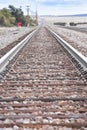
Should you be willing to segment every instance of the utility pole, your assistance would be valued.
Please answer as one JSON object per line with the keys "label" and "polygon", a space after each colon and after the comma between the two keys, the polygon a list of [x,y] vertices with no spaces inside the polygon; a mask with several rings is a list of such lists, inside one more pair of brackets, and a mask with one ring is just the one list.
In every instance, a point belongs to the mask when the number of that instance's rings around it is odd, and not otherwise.
{"label": "utility pole", "polygon": [[35,0],[36,2],[36,23],[38,26],[38,17],[37,6],[37,0]]}
{"label": "utility pole", "polygon": [[22,6],[20,6],[20,10],[22,10]]}
{"label": "utility pole", "polygon": [[20,13],[22,13],[22,6],[20,6],[20,7],[19,10],[20,8]]}
{"label": "utility pole", "polygon": [[38,26],[38,19],[37,8],[36,9],[36,23]]}
{"label": "utility pole", "polygon": [[27,6],[27,16],[29,16],[29,7],[31,6],[27,5],[26,8]]}

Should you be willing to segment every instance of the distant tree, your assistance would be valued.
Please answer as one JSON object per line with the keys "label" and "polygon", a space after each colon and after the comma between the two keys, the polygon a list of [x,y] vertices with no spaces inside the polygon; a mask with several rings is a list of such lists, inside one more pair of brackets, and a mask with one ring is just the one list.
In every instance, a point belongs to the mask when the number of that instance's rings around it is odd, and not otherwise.
{"label": "distant tree", "polygon": [[56,25],[65,26],[67,24],[64,22],[57,22],[53,24]]}
{"label": "distant tree", "polygon": [[0,10],[0,25],[3,26],[12,26],[15,22],[15,18],[13,17],[12,16],[9,10],[10,9],[2,8],[4,9]]}
{"label": "distant tree", "polygon": [[73,22],[68,23],[71,25],[69,26],[76,26],[77,24]]}
{"label": "distant tree", "polygon": [[16,19],[15,25],[16,24],[19,22],[23,23],[22,24],[22,25],[26,25],[26,20],[23,14],[23,12],[20,8],[16,8],[12,5],[9,5],[9,9],[11,13]]}
{"label": "distant tree", "polygon": [[11,15],[8,9],[7,8],[3,8],[1,11],[1,12],[4,16],[8,18],[12,16]]}
{"label": "distant tree", "polygon": [[22,9],[18,8],[15,8],[12,4],[11,6],[10,4],[8,9],[6,8],[1,9],[0,12],[0,26],[12,26],[17,25],[18,22],[21,22],[22,24],[22,26],[29,26],[27,25],[31,26],[35,26],[36,22],[37,21],[33,20],[30,16],[24,16]]}

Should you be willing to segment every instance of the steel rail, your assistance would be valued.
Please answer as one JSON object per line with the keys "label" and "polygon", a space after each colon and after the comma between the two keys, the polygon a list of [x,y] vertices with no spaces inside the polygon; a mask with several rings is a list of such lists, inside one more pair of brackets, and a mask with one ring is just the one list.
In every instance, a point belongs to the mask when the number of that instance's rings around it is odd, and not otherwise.
{"label": "steel rail", "polygon": [[69,53],[70,54],[74,57],[76,61],[78,61],[81,66],[85,72],[86,70],[87,72],[87,57],[86,57],[83,55],[78,51],[74,48],[68,43],[57,34],[49,28],[47,27],[46,27],[48,31],[53,35],[51,36],[54,36],[59,43],[66,49]]}
{"label": "steel rail", "polygon": [[35,33],[38,31],[39,27],[37,27],[34,31],[29,34],[25,39],[20,42],[8,52],[0,59],[0,73],[2,73],[5,69],[8,64],[20,50],[25,46]]}

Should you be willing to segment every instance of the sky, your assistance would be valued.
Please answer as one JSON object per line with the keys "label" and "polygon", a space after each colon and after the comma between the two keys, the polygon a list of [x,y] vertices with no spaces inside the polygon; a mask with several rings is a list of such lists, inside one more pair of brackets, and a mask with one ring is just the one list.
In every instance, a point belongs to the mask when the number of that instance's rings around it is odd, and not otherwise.
{"label": "sky", "polygon": [[8,5],[13,5],[17,8],[20,8],[21,7],[25,15],[27,14],[27,6],[29,6],[29,13],[30,15],[34,15],[37,8],[38,15],[66,15],[81,14],[85,14],[83,13],[87,14],[87,0],[0,0],[0,9],[5,8],[3,7],[8,7]]}

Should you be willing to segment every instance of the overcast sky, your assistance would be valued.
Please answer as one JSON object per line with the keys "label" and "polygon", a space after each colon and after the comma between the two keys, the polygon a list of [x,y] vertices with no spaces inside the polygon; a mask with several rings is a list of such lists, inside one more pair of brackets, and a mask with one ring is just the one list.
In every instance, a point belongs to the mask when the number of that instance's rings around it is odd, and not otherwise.
{"label": "overcast sky", "polygon": [[29,6],[30,10],[30,14],[32,14],[33,15],[36,10],[36,6],[37,6],[37,10],[39,15],[65,15],[76,14],[80,14],[87,13],[87,0],[0,0],[0,9],[2,9],[4,7],[8,7],[8,5],[13,5],[18,8],[20,8],[20,5],[25,14],[27,14],[27,10],[26,12],[27,7],[25,6],[29,5],[30,7]]}

